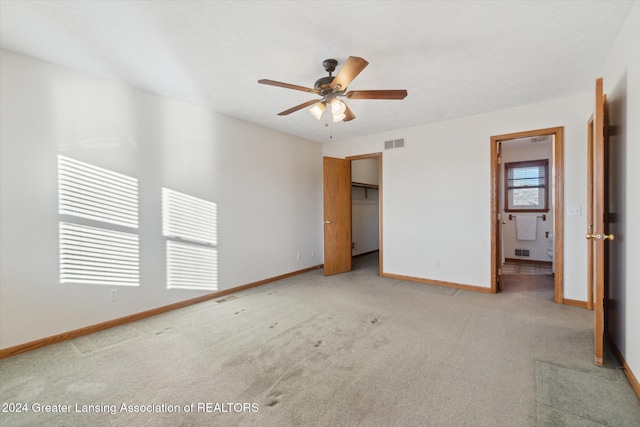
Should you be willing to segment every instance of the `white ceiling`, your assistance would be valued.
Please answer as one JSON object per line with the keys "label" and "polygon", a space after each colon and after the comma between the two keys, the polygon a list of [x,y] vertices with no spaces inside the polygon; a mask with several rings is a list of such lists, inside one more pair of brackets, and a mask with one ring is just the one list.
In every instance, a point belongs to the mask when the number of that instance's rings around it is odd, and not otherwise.
{"label": "white ceiling", "polygon": [[[0,41],[1,47],[132,86],[205,107],[214,111],[319,142],[329,142],[330,129],[335,140],[420,125],[473,114],[519,106],[591,91],[596,77],[634,1],[190,1],[0,1]],[[275,114],[315,97],[303,92],[257,84],[261,77],[309,87],[319,78],[327,75],[321,62],[329,57],[339,60],[338,68],[350,56],[361,56],[371,63],[352,83],[348,89],[408,89],[405,101],[355,100],[346,101],[357,117],[353,122],[331,124],[329,128],[303,110],[282,117]]]}

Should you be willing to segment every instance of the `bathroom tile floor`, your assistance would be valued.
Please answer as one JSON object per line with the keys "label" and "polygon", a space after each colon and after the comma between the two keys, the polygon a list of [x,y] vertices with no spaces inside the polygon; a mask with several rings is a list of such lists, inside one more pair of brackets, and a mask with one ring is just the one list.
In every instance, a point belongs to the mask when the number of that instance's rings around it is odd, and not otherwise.
{"label": "bathroom tile floor", "polygon": [[508,260],[502,267],[502,274],[510,274],[543,275],[552,275],[552,270],[551,265],[546,264],[534,263],[523,261],[516,261]]}

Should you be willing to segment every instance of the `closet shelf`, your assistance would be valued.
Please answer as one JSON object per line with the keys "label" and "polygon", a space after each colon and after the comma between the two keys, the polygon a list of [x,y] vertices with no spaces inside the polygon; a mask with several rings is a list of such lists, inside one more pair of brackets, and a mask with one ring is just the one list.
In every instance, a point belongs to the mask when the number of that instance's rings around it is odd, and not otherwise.
{"label": "closet shelf", "polygon": [[366,183],[352,182],[352,187],[357,187],[366,189],[365,190],[365,198],[368,198],[368,189],[379,189],[379,185],[369,184]]}
{"label": "closet shelf", "polygon": [[366,183],[352,182],[352,186],[357,187],[373,189],[378,189],[379,187],[379,185],[369,184]]}

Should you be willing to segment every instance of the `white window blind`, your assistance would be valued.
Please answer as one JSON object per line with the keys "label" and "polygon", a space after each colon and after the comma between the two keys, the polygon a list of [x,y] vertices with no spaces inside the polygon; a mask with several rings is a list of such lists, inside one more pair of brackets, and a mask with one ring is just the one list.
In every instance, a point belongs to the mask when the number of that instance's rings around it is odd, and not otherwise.
{"label": "white window blind", "polygon": [[75,283],[105,285],[138,286],[139,282],[139,236],[133,234],[69,223],[60,222],[59,227],[60,261],[60,277],[61,283]]}
{"label": "white window blind", "polygon": [[167,241],[167,289],[174,289],[217,290],[217,249],[215,248],[183,243],[172,241]]}
{"label": "white window blind", "polygon": [[521,211],[547,211],[548,198],[547,194],[548,178],[547,174],[548,166],[548,159],[528,161],[505,163],[505,210],[514,212]]}
{"label": "white window blind", "polygon": [[173,237],[213,245],[217,245],[217,207],[215,203],[204,200],[175,191],[169,189],[163,188],[163,235],[167,237]]}
{"label": "white window blind", "polygon": [[138,184],[137,179],[59,155],[58,160],[58,179],[59,213],[80,217],[133,228],[138,228]]}
{"label": "white window blind", "polygon": [[177,289],[217,290],[217,207],[215,203],[181,193],[164,187],[162,191],[163,209],[163,234],[167,239],[167,289]]}
{"label": "white window blind", "polygon": [[508,189],[521,188],[539,188],[544,187],[546,181],[545,178],[545,170],[544,166],[534,166],[530,167],[514,167],[508,168]]}

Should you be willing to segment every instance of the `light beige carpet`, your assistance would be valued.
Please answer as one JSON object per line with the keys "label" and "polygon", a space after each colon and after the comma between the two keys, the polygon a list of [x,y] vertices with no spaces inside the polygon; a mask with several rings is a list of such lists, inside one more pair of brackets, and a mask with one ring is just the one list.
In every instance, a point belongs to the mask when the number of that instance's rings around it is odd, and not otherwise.
{"label": "light beige carpet", "polygon": [[[602,369],[592,364],[592,313],[584,309],[553,304],[553,283],[536,283],[533,276],[506,276],[501,294],[492,295],[377,277],[376,254],[355,259],[354,272],[325,278],[319,270],[148,319],[0,361],[0,395],[2,402],[25,404],[29,412],[0,413],[2,426],[495,426],[597,425],[640,426],[640,404],[615,360],[609,355]],[[71,413],[42,412],[45,406],[71,409]]]}

